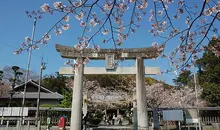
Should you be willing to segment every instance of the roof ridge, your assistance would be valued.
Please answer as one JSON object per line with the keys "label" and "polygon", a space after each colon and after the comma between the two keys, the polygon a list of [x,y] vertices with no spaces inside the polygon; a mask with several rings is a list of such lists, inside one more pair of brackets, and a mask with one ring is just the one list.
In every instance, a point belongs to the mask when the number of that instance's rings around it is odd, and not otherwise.
{"label": "roof ridge", "polygon": [[[47,91],[47,92],[54,93],[54,92],[46,88],[41,84],[40,87],[41,85],[41,89],[43,89]],[[39,85],[37,82],[32,80],[31,82],[37,86]]]}
{"label": "roof ridge", "polygon": [[[25,85],[25,82],[21,84],[15,86],[14,88],[17,88],[23,85]],[[29,79],[27,82],[27,83],[31,81],[33,79]]]}
{"label": "roof ridge", "polygon": [[[39,84],[35,81],[31,79],[29,79],[26,84],[27,84],[30,83],[34,84],[34,86],[38,88],[38,86]],[[42,89],[50,93],[54,93],[54,92],[46,88],[41,84],[41,89]],[[24,85],[25,85],[25,82],[19,85],[15,86],[15,89],[20,87]]]}

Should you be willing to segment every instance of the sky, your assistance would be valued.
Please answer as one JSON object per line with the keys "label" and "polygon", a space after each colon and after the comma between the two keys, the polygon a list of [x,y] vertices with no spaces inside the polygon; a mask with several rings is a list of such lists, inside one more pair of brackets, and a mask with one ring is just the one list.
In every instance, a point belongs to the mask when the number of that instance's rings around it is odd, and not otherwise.
{"label": "sky", "polygon": [[[13,52],[15,49],[20,47],[26,36],[31,37],[32,28],[33,24],[33,19],[27,18],[25,12],[26,10],[31,11],[40,9],[40,6],[46,3],[51,3],[56,1],[52,0],[38,0],[32,1],[28,0],[24,0],[16,1],[8,0],[6,1],[2,1],[0,7],[1,11],[0,12],[1,20],[0,29],[0,69],[3,69],[4,66],[11,66],[16,65],[22,68],[27,68],[28,52],[23,52],[19,55],[14,55]],[[79,27],[79,22],[72,16],[70,19],[70,29],[66,31],[63,31],[63,34],[59,36],[52,35],[51,39],[46,46],[41,45],[39,50],[34,50],[31,58],[31,62],[30,69],[35,72],[39,73],[41,57],[42,57],[46,63],[47,68],[43,72],[43,74],[52,74],[58,71],[60,67],[64,67],[65,59],[61,58],[59,53],[55,49],[55,44],[59,44],[71,46],[75,45],[77,42],[77,37],[82,35],[82,28]],[[123,48],[133,48],[150,47],[154,41],[161,42],[161,40],[157,38],[152,36],[148,31],[151,27],[148,20],[147,16],[141,23],[140,21],[141,28],[138,29],[136,33],[131,35],[124,43]],[[50,27],[58,20],[63,16],[60,14],[56,14],[52,15],[46,14],[48,15],[44,15],[42,19],[37,21],[36,33],[35,34],[35,39],[41,38]],[[163,70],[169,69],[169,62],[167,58],[165,59],[159,58],[156,60],[153,59],[149,60],[145,60],[145,66],[154,67],[159,67]],[[156,79],[164,81],[169,84],[173,84],[172,79],[176,77],[175,73],[168,73],[168,74],[153,76]],[[90,61],[88,66],[104,67],[104,61]],[[173,49],[173,47],[179,44],[174,40],[167,45],[165,52],[168,53]],[[135,61],[124,61],[120,63],[120,66],[126,66],[130,67],[135,66]],[[114,46],[110,43],[104,44],[99,43],[100,47],[107,48],[111,48]],[[94,39],[101,42],[100,38],[102,37],[98,36]],[[179,26],[186,26],[181,23],[175,23]]]}

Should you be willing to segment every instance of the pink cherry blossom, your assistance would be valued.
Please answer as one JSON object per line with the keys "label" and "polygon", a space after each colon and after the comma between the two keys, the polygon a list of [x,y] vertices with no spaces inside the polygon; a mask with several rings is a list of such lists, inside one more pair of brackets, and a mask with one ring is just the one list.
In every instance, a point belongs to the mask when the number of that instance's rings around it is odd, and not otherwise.
{"label": "pink cherry blossom", "polygon": [[118,32],[122,32],[125,28],[124,26],[120,26],[117,30]]}
{"label": "pink cherry blossom", "polygon": [[67,25],[63,25],[62,28],[64,30],[68,30],[70,26],[69,24],[65,24]]}
{"label": "pink cherry blossom", "polygon": [[50,40],[51,36],[51,34],[50,36],[47,32],[44,36],[45,41],[46,40]]}
{"label": "pink cherry blossom", "polygon": [[88,42],[84,42],[83,45],[84,48],[88,48],[89,47],[89,43]]}
{"label": "pink cherry blossom", "polygon": [[154,42],[152,44],[153,49],[154,48],[158,48],[158,43]]}
{"label": "pink cherry blossom", "polygon": [[42,5],[41,8],[43,12],[50,12],[50,8],[48,3],[47,5],[46,3]]}
{"label": "pink cherry blossom", "polygon": [[81,51],[83,49],[82,45],[78,44],[74,45],[74,47],[77,51]]}
{"label": "pink cherry blossom", "polygon": [[164,20],[162,23],[163,26],[166,26],[167,24],[166,20],[165,22]]}
{"label": "pink cherry blossom", "polygon": [[188,18],[187,17],[185,23],[188,25],[190,25],[190,19]]}
{"label": "pink cherry blossom", "polygon": [[58,29],[57,31],[56,29],[56,35],[58,35],[62,34],[62,30]]}
{"label": "pink cherry blossom", "polygon": [[66,16],[62,19],[66,22],[70,21],[69,20],[69,16]]}
{"label": "pink cherry blossom", "polygon": [[153,21],[153,17],[155,16],[151,15],[150,16],[148,20],[151,21]]}
{"label": "pink cherry blossom", "polygon": [[173,18],[175,19],[179,19],[181,17],[177,15],[174,15]]}
{"label": "pink cherry blossom", "polygon": [[21,53],[17,50],[15,50],[13,54],[17,55]]}
{"label": "pink cherry blossom", "polygon": [[110,3],[108,3],[104,5],[103,8],[105,10],[111,10],[112,6],[112,4]]}
{"label": "pink cherry blossom", "polygon": [[212,9],[210,8],[204,10],[204,15],[209,16],[212,14]]}
{"label": "pink cherry blossom", "polygon": [[84,13],[82,12],[78,13],[80,14],[75,15],[75,18],[78,20],[82,20],[84,17]]}
{"label": "pink cherry blossom", "polygon": [[178,8],[178,12],[179,14],[183,14],[184,12],[185,11],[181,8]]}
{"label": "pink cherry blossom", "polygon": [[108,28],[107,30],[106,28],[102,33],[102,34],[107,35],[109,32]]}
{"label": "pink cherry blossom", "polygon": [[85,27],[86,25],[86,23],[82,21],[80,22],[80,26]]}
{"label": "pink cherry blossom", "polygon": [[28,37],[25,37],[25,41],[28,43],[32,40]]}
{"label": "pink cherry blossom", "polygon": [[95,51],[100,51],[100,47],[99,46],[94,44],[93,47],[94,51],[97,52]]}
{"label": "pink cherry blossom", "polygon": [[80,7],[82,4],[82,2],[80,1],[75,1],[77,2],[73,2],[73,5],[76,7]]}
{"label": "pink cherry blossom", "polygon": [[133,3],[137,0],[129,0],[130,3]]}
{"label": "pink cherry blossom", "polygon": [[31,47],[34,49],[39,49],[39,46],[35,45]]}
{"label": "pink cherry blossom", "polygon": [[93,27],[96,26],[98,23],[93,19],[91,19],[89,23],[91,24],[89,25]]}
{"label": "pink cherry blossom", "polygon": [[55,2],[54,5],[55,9],[62,9],[63,7],[63,6],[62,2]]}
{"label": "pink cherry blossom", "polygon": [[[65,3],[60,1],[53,3],[53,7],[46,3],[41,6],[41,10],[30,11],[26,11],[26,15],[31,18],[35,18],[39,19],[44,16],[48,11],[51,14],[59,13],[65,16],[54,24],[42,39],[33,40],[29,38],[25,38],[24,44],[21,44],[21,48],[15,51],[18,54],[25,50],[27,50],[31,47],[27,44],[32,41],[34,45],[39,45],[39,43],[47,44],[53,29],[54,29],[56,35],[60,35],[63,30],[69,30],[70,25],[64,22],[69,22],[69,16],[73,16],[78,20],[83,31],[75,48],[80,52],[90,44],[96,42],[95,40],[102,41],[102,43],[106,43],[110,41],[119,46],[123,45],[131,34],[136,32],[137,28],[139,28],[141,24],[138,22],[144,19],[147,11],[146,9],[148,5],[147,0],[122,0],[86,1],[77,0],[72,2],[71,0]],[[183,63],[186,62],[194,62],[198,57],[198,53],[204,50],[200,47],[205,44],[205,40],[210,38],[213,33],[217,35],[216,37],[212,37],[212,40],[218,39],[219,32],[218,27],[216,24],[220,17],[220,2],[216,0],[203,1],[203,4],[191,5],[183,0],[153,0],[150,11],[148,20],[150,21],[151,28],[150,26],[149,32],[158,39],[161,43],[165,43],[173,41],[174,39],[179,40],[175,45],[182,44],[178,47],[174,48],[169,57],[169,62],[173,65],[170,67],[181,67],[180,64],[187,64],[191,67],[192,63]],[[164,44],[160,45],[155,42],[151,45],[158,50],[156,53],[162,57],[167,57],[164,53],[165,46]],[[208,48],[219,57],[219,44],[212,47],[214,48]],[[93,46],[95,51],[99,50],[98,44]],[[96,36],[100,34],[103,39],[100,39]],[[201,7],[204,5],[202,10],[196,9]],[[170,11],[167,7],[171,7]],[[169,70],[169,72],[173,72],[173,70]],[[201,46],[196,46],[201,43]],[[186,25],[181,24],[185,22]],[[192,54],[192,56],[188,56]]]}

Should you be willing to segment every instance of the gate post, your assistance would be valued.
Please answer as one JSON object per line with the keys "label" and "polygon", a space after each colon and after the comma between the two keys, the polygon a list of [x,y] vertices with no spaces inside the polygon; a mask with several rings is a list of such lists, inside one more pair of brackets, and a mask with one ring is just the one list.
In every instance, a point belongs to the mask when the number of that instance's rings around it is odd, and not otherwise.
{"label": "gate post", "polygon": [[148,127],[148,115],[146,101],[146,95],[145,78],[144,61],[145,60],[141,57],[137,57],[136,60],[136,85],[137,107],[138,126],[138,129],[141,130],[146,130],[150,129]]}
{"label": "gate post", "polygon": [[74,75],[74,84],[73,89],[72,102],[71,117],[70,130],[81,130],[82,111],[82,105],[83,101],[82,103],[83,95],[83,74],[84,69],[83,58],[80,57],[76,59],[80,65],[79,67],[75,68],[75,69],[77,73],[77,74]]}

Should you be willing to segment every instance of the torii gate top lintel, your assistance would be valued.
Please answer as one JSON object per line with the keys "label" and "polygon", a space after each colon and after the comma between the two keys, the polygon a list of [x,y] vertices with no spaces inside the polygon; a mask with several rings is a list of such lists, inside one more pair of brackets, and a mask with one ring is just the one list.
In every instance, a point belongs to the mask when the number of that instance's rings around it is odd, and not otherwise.
{"label": "torii gate top lintel", "polygon": [[88,57],[89,59],[96,60],[100,60],[105,59],[105,54],[118,54],[120,58],[129,59],[136,59],[137,57],[141,57],[144,59],[148,59],[157,58],[160,54],[161,53],[157,51],[157,48],[150,47],[144,48],[134,48],[116,49],[100,49],[100,51],[96,52],[94,52],[94,49],[90,48],[86,48],[82,50],[82,52],[77,51],[74,47],[65,46],[57,44],[56,43],[55,47],[58,52],[60,52],[62,58],[68,58],[75,59],[79,57]]}

